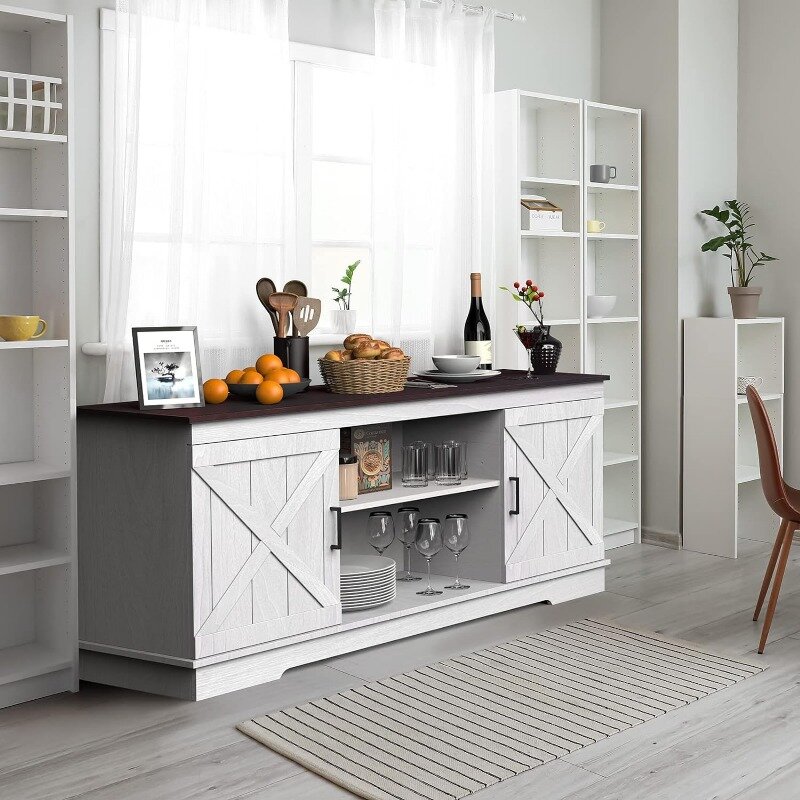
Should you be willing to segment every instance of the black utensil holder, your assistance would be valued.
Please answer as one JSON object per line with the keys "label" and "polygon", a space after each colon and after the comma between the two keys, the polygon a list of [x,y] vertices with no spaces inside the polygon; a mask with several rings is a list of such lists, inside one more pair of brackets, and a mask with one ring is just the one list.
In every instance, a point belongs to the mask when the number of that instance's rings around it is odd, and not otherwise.
{"label": "black utensil holder", "polygon": [[289,336],[287,337],[274,337],[274,354],[278,356],[286,367],[294,370],[300,375],[301,379],[309,379],[309,337]]}

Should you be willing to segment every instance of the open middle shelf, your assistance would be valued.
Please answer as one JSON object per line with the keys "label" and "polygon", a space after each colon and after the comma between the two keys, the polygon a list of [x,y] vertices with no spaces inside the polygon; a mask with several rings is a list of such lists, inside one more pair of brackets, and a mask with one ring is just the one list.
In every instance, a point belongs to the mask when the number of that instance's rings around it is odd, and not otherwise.
{"label": "open middle shelf", "polygon": [[355,499],[341,502],[342,513],[345,513],[415,502],[416,501],[498,487],[500,480],[480,478],[465,478],[459,485],[451,486],[439,486],[431,481],[427,487],[406,487],[402,486],[400,475],[393,475],[393,489],[360,495]]}

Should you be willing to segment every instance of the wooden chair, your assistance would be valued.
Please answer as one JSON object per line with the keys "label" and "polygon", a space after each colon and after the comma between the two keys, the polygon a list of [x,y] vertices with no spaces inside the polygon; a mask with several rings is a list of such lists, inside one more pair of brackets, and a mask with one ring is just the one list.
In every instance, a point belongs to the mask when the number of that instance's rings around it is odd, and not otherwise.
{"label": "wooden chair", "polygon": [[781,471],[779,452],[770,420],[762,400],[756,389],[749,385],[746,393],[756,438],[762,487],[769,506],[782,519],[765,573],[753,618],[757,621],[771,581],[773,583],[758,649],[758,654],[763,654],[777,603],[795,530],[800,527],[800,491],[786,484]]}

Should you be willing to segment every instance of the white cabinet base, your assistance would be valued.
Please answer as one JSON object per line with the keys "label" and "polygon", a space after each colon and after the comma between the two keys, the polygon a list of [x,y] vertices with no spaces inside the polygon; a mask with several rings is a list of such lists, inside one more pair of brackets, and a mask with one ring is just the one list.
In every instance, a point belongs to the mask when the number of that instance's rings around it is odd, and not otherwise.
{"label": "white cabinet base", "polygon": [[201,700],[278,679],[288,669],[483,617],[542,602],[556,604],[605,591],[605,560],[562,572],[559,577],[537,578],[512,584],[485,584],[489,588],[466,597],[445,595],[439,605],[419,607],[416,613],[383,620],[380,608],[374,609],[375,622],[353,627],[345,614],[341,625],[308,638],[261,652],[253,652],[237,658],[211,663],[212,659],[188,661],[182,666],[157,660],[158,656],[140,652],[123,655],[122,651],[110,652],[114,648],[92,649],[89,643],[81,642],[80,668],[82,680],[191,700]]}

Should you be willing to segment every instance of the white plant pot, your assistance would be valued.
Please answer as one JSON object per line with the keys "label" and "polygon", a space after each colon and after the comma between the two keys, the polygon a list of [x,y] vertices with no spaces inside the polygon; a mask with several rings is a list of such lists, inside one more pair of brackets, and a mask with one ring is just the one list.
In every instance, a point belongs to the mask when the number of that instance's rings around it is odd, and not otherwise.
{"label": "white plant pot", "polygon": [[335,310],[331,312],[332,316],[332,325],[335,333],[348,335],[356,331],[357,312],[354,310]]}

